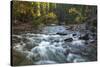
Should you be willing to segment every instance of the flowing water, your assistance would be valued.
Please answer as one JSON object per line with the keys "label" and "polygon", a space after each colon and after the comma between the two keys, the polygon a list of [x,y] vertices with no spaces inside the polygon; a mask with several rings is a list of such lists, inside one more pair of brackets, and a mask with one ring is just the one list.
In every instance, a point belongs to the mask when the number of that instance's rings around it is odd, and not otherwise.
{"label": "flowing water", "polygon": [[[88,56],[88,52],[86,42],[85,40],[81,40],[79,39],[80,33],[78,32],[74,32],[67,30],[63,27],[59,26],[55,26],[57,27],[48,27],[44,28],[42,32],[44,33],[40,34],[29,33],[17,35],[12,35],[13,39],[15,38],[16,40],[16,37],[19,41],[15,43],[13,43],[14,47],[13,45],[13,49],[21,53],[26,56],[27,59],[31,60],[33,64],[49,64],[62,63],[77,62],[82,62],[89,61],[88,57],[86,56]],[[62,35],[56,34],[58,32],[62,33],[66,32],[66,35]]]}

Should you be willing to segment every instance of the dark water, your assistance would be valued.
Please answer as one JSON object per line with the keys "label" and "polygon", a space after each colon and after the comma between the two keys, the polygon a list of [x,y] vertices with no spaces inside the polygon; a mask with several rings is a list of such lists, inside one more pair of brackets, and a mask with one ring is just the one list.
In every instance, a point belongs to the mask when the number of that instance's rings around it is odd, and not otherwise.
{"label": "dark water", "polygon": [[[31,60],[33,64],[48,64],[61,63],[78,62],[84,62],[91,61],[91,57],[94,60],[96,60],[96,49],[95,49],[88,45],[92,41],[94,41],[93,38],[89,38],[89,40],[88,41],[83,39],[78,39],[80,38],[82,34],[80,32],[76,31],[72,32],[74,31],[66,30],[67,29],[63,26],[47,26],[49,27],[44,27],[41,33],[43,34],[25,33],[27,34],[13,35],[12,36],[14,40],[18,39],[19,41],[13,44],[13,49],[21,53],[26,56],[27,59]],[[94,51],[94,53],[92,53],[90,52]],[[58,33],[60,34],[57,34]]]}

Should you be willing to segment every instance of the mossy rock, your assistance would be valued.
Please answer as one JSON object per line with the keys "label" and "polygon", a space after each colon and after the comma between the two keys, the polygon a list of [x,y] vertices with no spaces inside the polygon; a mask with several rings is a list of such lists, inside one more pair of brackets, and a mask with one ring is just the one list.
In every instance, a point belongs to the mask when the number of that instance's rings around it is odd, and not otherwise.
{"label": "mossy rock", "polygon": [[26,58],[26,56],[25,56],[21,53],[14,50],[12,50],[12,66],[17,66],[28,65],[32,65],[32,61]]}

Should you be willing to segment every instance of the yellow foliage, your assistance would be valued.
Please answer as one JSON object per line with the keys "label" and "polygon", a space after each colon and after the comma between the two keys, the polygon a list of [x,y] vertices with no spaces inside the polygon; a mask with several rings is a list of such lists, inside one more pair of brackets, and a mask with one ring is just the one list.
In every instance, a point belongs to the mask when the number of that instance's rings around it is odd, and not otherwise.
{"label": "yellow foliage", "polygon": [[78,22],[81,20],[81,16],[80,18],[79,16],[75,18],[75,21]]}
{"label": "yellow foliage", "polygon": [[57,18],[56,13],[55,15],[52,11],[50,14],[49,12],[47,16],[51,18]]}
{"label": "yellow foliage", "polygon": [[69,13],[78,13],[79,11],[75,8],[70,8],[69,11]]}
{"label": "yellow foliage", "polygon": [[76,22],[81,22],[87,18],[88,17],[81,16],[77,16],[75,19]]}

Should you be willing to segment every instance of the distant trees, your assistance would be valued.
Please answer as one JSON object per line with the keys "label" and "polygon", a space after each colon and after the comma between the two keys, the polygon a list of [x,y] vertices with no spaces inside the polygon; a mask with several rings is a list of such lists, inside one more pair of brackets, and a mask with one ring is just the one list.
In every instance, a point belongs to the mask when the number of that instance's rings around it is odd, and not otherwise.
{"label": "distant trees", "polygon": [[31,10],[32,12],[32,7],[30,3],[29,2],[21,1],[12,1],[12,18],[15,20],[16,19],[24,22],[30,20],[30,19],[32,15]]}
{"label": "distant trees", "polygon": [[66,18],[66,23],[81,23],[85,21],[89,18],[97,15],[97,9],[96,8],[98,7],[94,6],[82,5],[70,5],[69,7],[71,8],[66,8],[66,12],[68,16],[66,16],[70,18]]}
{"label": "distant trees", "polygon": [[[18,19],[18,17],[21,17],[22,19],[22,15],[27,15],[25,16],[30,15],[32,15],[30,17],[38,16],[42,16],[48,14],[48,13],[53,11],[51,10],[56,7],[56,5],[52,3],[42,2],[34,2],[20,1],[12,1],[12,13],[13,17]],[[25,17],[24,19],[26,19]]]}
{"label": "distant trees", "polygon": [[96,15],[97,10],[95,9],[97,9],[96,6],[80,5],[63,4],[52,3],[46,2],[32,2],[28,1],[30,2],[26,1],[12,1],[12,16],[13,20],[17,20],[16,19],[20,21],[25,22],[31,21],[33,22],[33,26],[39,27],[37,26],[42,25],[46,25],[52,23],[60,23],[64,22],[66,24],[70,24],[81,23],[88,19],[90,17]]}
{"label": "distant trees", "polygon": [[13,19],[11,20],[17,20],[23,22],[30,22],[31,21],[33,25],[32,25],[35,29],[35,27],[38,28],[41,26],[46,25],[53,23],[57,23],[57,15],[53,12],[56,7],[56,4],[45,2],[35,2],[21,1],[12,1],[12,17]]}

